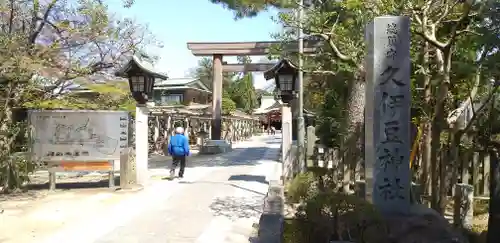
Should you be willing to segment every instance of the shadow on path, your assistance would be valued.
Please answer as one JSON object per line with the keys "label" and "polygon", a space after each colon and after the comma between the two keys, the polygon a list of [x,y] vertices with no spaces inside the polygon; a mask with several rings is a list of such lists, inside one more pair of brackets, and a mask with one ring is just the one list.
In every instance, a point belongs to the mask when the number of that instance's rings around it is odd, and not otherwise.
{"label": "shadow on path", "polygon": [[[262,203],[264,198],[266,194],[228,182],[197,181],[193,182],[184,182],[182,181],[178,183],[185,184],[196,184],[200,183],[217,184],[227,185],[250,192],[251,194],[244,196],[230,196],[218,197],[213,200],[209,207],[209,208],[214,216],[223,216],[229,219],[234,220],[245,218],[258,218],[262,213]],[[255,180],[248,180],[251,181],[261,181]]]}
{"label": "shadow on path", "polygon": [[215,184],[232,186],[233,187],[247,191],[255,194],[265,196],[265,193],[263,193],[247,188],[231,183],[227,182],[221,182],[203,181],[197,181],[193,182],[185,181],[180,181],[177,183],[184,184],[199,184],[203,183],[208,184]]}
{"label": "shadow on path", "polygon": [[212,212],[214,216],[223,216],[233,220],[244,218],[258,218],[262,213],[262,207],[263,195],[253,195],[251,196],[240,197],[232,196],[228,196],[215,198],[209,207]]}
{"label": "shadow on path", "polygon": [[250,175],[243,174],[239,175],[233,175],[229,177],[228,181],[253,181],[265,184],[269,184],[269,182],[267,181],[265,176],[255,175]]}

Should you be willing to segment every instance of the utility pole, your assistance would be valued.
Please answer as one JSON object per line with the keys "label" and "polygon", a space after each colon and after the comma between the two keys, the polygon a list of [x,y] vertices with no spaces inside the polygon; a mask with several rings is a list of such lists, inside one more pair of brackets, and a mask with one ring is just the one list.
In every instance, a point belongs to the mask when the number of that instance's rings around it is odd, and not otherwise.
{"label": "utility pole", "polygon": [[303,33],[303,16],[304,0],[299,0],[298,13],[298,22],[299,20],[298,29],[298,49],[299,53],[298,64],[298,83],[299,87],[298,98],[298,111],[297,126],[298,132],[297,136],[298,150],[298,158],[300,170],[302,173],[306,172],[306,168],[307,168],[304,156],[305,152],[304,150],[305,146],[305,135],[304,109],[304,97],[303,90],[304,92],[303,73],[303,54],[304,50]]}

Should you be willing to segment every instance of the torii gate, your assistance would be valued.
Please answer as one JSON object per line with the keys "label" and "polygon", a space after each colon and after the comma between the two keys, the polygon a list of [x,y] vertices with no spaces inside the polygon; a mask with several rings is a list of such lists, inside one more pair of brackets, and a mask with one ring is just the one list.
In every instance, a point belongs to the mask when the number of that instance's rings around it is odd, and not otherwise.
{"label": "torii gate", "polygon": [[[228,64],[223,62],[223,56],[264,56],[268,54],[271,46],[282,43],[275,41],[268,41],[264,42],[188,42],[187,46],[194,56],[213,56],[213,64],[212,117],[211,139],[216,140],[220,140],[221,136],[222,106],[221,108],[222,92],[222,86],[223,72],[264,72],[272,68],[276,64],[264,63],[234,64]],[[310,54],[315,53],[318,47],[318,41],[308,41],[304,40],[304,54]],[[298,52],[298,42],[290,42],[286,47],[286,51]]]}

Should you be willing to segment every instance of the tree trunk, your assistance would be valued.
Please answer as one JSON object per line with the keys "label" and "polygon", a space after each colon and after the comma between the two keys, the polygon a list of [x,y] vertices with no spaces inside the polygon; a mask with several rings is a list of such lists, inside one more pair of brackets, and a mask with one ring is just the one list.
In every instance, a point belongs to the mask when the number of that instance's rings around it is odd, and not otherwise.
{"label": "tree trunk", "polygon": [[435,116],[432,122],[431,133],[430,161],[431,171],[431,208],[438,210],[439,206],[439,168],[440,170],[438,159],[440,148],[440,139],[441,131],[439,121]]}
{"label": "tree trunk", "polygon": [[10,163],[11,162],[10,157],[13,151],[14,143],[19,133],[19,127],[15,126],[13,107],[18,107],[21,99],[22,88],[17,84],[15,80],[6,80],[8,84],[3,90],[4,99],[0,109],[0,164],[0,188],[3,184],[3,190],[9,190],[21,186],[21,182],[18,177],[18,171],[12,171],[13,168]]}
{"label": "tree trunk", "polygon": [[444,215],[448,202],[448,194],[450,187],[454,182],[452,177],[456,178],[456,176],[452,176],[452,174],[457,165],[455,165],[454,152],[458,154],[461,134],[459,132],[448,136],[448,140],[442,150],[441,155],[439,166],[440,167],[439,172],[439,212]]}
{"label": "tree trunk", "polygon": [[2,118],[0,128],[0,134],[3,134],[0,137],[0,160],[2,164],[0,167],[0,185],[4,191],[12,189],[16,185],[13,185],[12,177],[10,164],[9,157],[11,153],[12,145],[15,139],[12,135],[13,123],[12,109],[7,104],[4,109],[0,111],[2,114]]}
{"label": "tree trunk", "polygon": [[441,146],[440,138],[445,119],[445,105],[449,91],[451,67],[451,49],[443,50],[436,49],[435,55],[439,71],[441,78],[438,91],[436,96],[432,122],[431,162],[432,170],[432,179],[431,186],[432,184],[431,207],[441,214],[444,214],[445,208],[440,204],[441,196],[444,192],[440,192],[439,183],[440,178],[443,173],[440,173],[440,169],[444,169],[446,166],[440,166],[438,158],[437,159]]}
{"label": "tree trunk", "polygon": [[[448,163],[450,167],[447,176],[449,178],[445,181],[449,182],[447,186],[448,188],[453,186],[457,183],[459,175],[459,168],[460,168],[462,164],[462,160],[460,156],[461,155],[460,151],[461,151],[460,145],[461,145],[462,138],[464,134],[462,131],[457,131],[453,130],[453,134],[449,135],[451,136],[450,151],[449,163]],[[454,191],[453,189],[452,192]]]}
{"label": "tree trunk", "polygon": [[359,75],[350,86],[347,107],[347,133],[348,135],[344,144],[346,144],[346,154],[343,166],[344,173],[343,178],[344,182],[343,187],[343,191],[346,192],[350,191],[349,187],[349,183],[351,180],[351,171],[356,168],[357,163],[360,161],[361,155],[361,151],[362,135],[362,129],[364,122],[365,94],[366,85],[363,75]]}
{"label": "tree trunk", "polygon": [[[432,170],[431,167],[431,157],[432,125],[429,117],[424,121],[422,121],[423,125],[423,135],[422,158],[422,171],[421,175],[420,182],[424,191],[425,195],[431,195],[431,179],[430,174]],[[423,77],[424,97],[424,108],[427,114],[431,114],[432,108],[431,100],[432,94],[431,77],[428,73],[429,53],[429,44],[424,41],[422,51],[422,66],[424,69]]]}
{"label": "tree trunk", "polygon": [[432,170],[431,165],[431,155],[432,137],[431,132],[432,134],[432,128],[431,123],[427,122],[423,125],[424,132],[423,130],[423,134],[422,157],[422,172],[420,180],[420,182],[424,191],[425,195],[430,195],[431,193],[431,177],[430,175]]}
{"label": "tree trunk", "polygon": [[500,168],[499,157],[497,149],[490,151],[490,191],[489,212],[487,240],[485,241],[488,243],[496,243],[500,242],[500,234],[496,230],[500,228]]}

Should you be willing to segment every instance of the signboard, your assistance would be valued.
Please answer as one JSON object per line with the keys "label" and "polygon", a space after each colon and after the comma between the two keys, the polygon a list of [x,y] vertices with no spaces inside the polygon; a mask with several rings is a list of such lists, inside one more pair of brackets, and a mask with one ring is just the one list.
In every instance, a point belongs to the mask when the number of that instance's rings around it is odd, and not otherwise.
{"label": "signboard", "polygon": [[101,161],[119,160],[120,156],[121,150],[128,147],[128,136],[129,116],[127,112],[123,111],[96,111],[80,110],[76,111],[66,110],[57,110],[55,111],[29,111],[29,118],[31,130],[31,153],[35,161],[44,161],[49,162],[62,161],[66,162]]}

